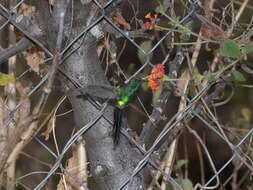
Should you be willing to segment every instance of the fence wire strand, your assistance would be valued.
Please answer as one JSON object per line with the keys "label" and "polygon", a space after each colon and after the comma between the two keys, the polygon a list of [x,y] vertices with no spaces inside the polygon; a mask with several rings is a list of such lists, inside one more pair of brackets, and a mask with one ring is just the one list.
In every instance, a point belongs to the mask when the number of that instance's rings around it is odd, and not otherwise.
{"label": "fence wire strand", "polygon": [[[180,117],[175,119],[154,141],[148,150],[145,150],[139,142],[135,141],[124,128],[121,133],[127,137],[131,143],[135,144],[142,154],[142,158],[137,165],[129,178],[124,181],[118,189],[121,190],[130,183],[131,179],[139,173],[143,168],[150,167],[159,172],[171,183],[175,185],[177,189],[183,189],[182,185],[178,183],[175,177],[170,176],[153,161],[152,157],[158,144],[164,141],[169,134],[174,131],[175,137],[179,131],[183,126],[184,121],[187,123],[195,118],[200,121],[207,130],[210,130],[216,134],[222,141],[226,142],[226,138],[208,119],[201,116],[200,111],[201,111],[196,104],[216,83],[217,79],[221,78],[225,71],[217,73],[214,80],[207,83],[194,97],[190,98],[179,88],[177,87],[175,82],[170,81],[171,85],[176,89],[181,96],[185,97],[187,103]],[[134,78],[143,71],[146,67],[154,67],[150,60],[150,56],[174,31],[169,31],[147,52],[124,31],[112,21],[110,17],[106,15],[106,9],[112,5],[114,1],[112,0],[108,2],[103,6],[97,0],[91,0],[99,9],[101,16],[87,26],[84,26],[82,31],[67,44],[60,53],[60,55],[64,55],[76,43],[90,31],[94,27],[104,21],[110,25],[119,33],[133,45],[136,49],[144,54],[145,60],[144,64],[127,79],[126,82]],[[88,129],[92,127],[95,122],[102,117],[104,117],[103,112],[107,104],[101,105],[100,103],[100,114],[95,119],[75,133],[65,145],[61,154],[57,155],[36,136],[33,137],[40,145],[54,157],[55,162],[47,175],[34,189],[38,190],[42,188],[51,176],[59,169],[64,173],[72,178],[76,182],[85,189],[88,190],[87,186],[70,172],[62,166],[62,160],[67,152],[80,136],[84,134]],[[17,25],[14,19],[16,10],[24,3],[24,0],[20,0],[14,7],[9,10],[0,3],[0,14],[4,20],[0,27],[0,31],[9,26],[12,25],[31,41],[38,46],[47,54],[48,58],[52,60],[54,57],[53,53],[27,31],[24,30]],[[232,145],[232,155],[220,169],[204,184],[200,187],[203,189],[207,189],[211,188],[210,184],[214,183],[216,178],[219,176],[234,159],[238,158],[239,152],[238,150],[241,146],[253,134],[253,128],[244,135],[236,145]],[[199,7],[200,1],[194,1],[188,0],[190,7],[189,11],[178,23],[182,24],[189,20],[197,19],[206,26],[209,27],[207,23],[198,15],[197,10]],[[12,123],[17,122],[14,116],[21,106],[23,102],[18,102],[14,109],[10,109],[6,104],[1,105],[1,109],[6,110],[9,114],[9,119],[5,121],[2,127],[7,127]],[[27,97],[28,97],[35,93],[40,88],[44,85],[48,78],[48,73],[27,93]],[[181,56],[180,61],[184,61],[184,54],[179,50]],[[177,130],[177,126],[181,123],[182,127]],[[79,87],[84,87],[76,81],[75,81]],[[106,118],[111,124],[110,119]]]}

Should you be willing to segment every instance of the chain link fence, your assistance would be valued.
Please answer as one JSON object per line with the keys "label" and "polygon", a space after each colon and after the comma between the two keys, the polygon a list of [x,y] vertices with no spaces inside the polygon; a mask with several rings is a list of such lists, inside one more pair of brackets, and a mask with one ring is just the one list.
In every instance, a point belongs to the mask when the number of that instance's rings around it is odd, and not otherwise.
{"label": "chain link fence", "polygon": [[[246,167],[249,176],[252,170],[252,161],[249,155],[251,148],[251,137],[253,128],[250,128],[245,132],[241,134],[235,143],[229,139],[227,130],[222,127],[213,111],[213,100],[226,91],[227,86],[234,88],[230,81],[232,76],[230,69],[221,69],[213,76],[212,80],[205,78],[201,83],[193,97],[183,88],[188,87],[187,80],[182,79],[184,76],[189,77],[192,75],[183,75],[180,80],[183,84],[179,85],[174,79],[179,77],[180,69],[184,62],[190,62],[189,54],[185,50],[183,45],[179,45],[173,59],[168,56],[162,61],[165,63],[170,59],[169,71],[165,75],[170,79],[163,85],[166,90],[164,97],[169,97],[175,93],[181,98],[178,111],[165,125],[163,129],[155,138],[151,145],[146,150],[143,146],[150,137],[154,129],[153,124],[157,124],[161,119],[156,119],[157,114],[162,116],[162,111],[158,110],[164,102],[154,104],[154,109],[149,116],[149,120],[145,125],[144,131],[137,141],[132,137],[126,129],[122,129],[121,133],[128,138],[131,143],[142,153],[142,157],[139,161],[132,173],[117,189],[124,189],[139,172],[146,168],[151,171],[152,181],[147,189],[151,189],[156,186],[157,189],[168,189],[174,187],[174,189],[191,189],[192,183],[186,183],[186,181],[180,181],[172,172],[171,166],[166,166],[167,163],[175,157],[175,152],[178,141],[179,134],[186,128],[197,140],[211,167],[210,172],[214,174],[206,180],[198,183],[193,187],[196,189],[214,189],[223,188],[222,183],[225,184],[230,180],[235,178],[235,173],[221,183],[220,176],[223,171],[236,160],[238,165]],[[106,14],[108,8],[115,5],[113,0],[108,2],[102,6],[97,0],[91,0],[98,8],[101,15],[86,27],[74,38],[67,43],[59,55],[63,55],[78,41],[100,23],[103,21],[110,25],[134,46],[136,50],[144,55],[144,63],[126,80],[129,81],[139,75],[146,68],[156,66],[151,63],[150,57],[164,42],[170,38],[183,26],[192,21],[200,23],[208,29],[212,29],[213,26],[204,19],[200,14],[202,7],[201,1],[193,1],[189,0],[185,2],[184,12],[187,12],[177,23],[160,38],[156,42],[151,48],[147,51],[140,45],[130,37],[130,31],[123,30],[121,26],[127,23],[126,22],[121,25],[115,22],[111,17]],[[47,150],[55,159],[55,163],[51,167],[46,176],[34,189],[41,189],[56,172],[58,170],[72,178],[78,185],[84,189],[89,189],[85,183],[77,177],[71,174],[71,171],[63,167],[63,160],[66,154],[82,135],[86,133],[103,114],[103,110],[105,106],[100,104],[101,115],[73,134],[64,146],[61,153],[57,154],[37,136],[33,136],[33,139],[39,143],[43,149]],[[3,30],[11,26],[37,46],[46,54],[47,60],[54,60],[55,54],[47,48],[28,31],[26,31],[17,24],[23,15],[17,13],[18,8],[26,2],[22,0],[17,2],[9,8],[5,7],[4,1],[0,5],[1,23],[0,30]],[[200,125],[209,133],[214,133],[219,141],[223,141],[230,149],[232,153],[229,159],[218,170],[204,142],[198,134],[188,126],[194,121]],[[1,109],[8,113],[8,119],[3,122],[1,128],[7,128],[14,125],[14,131],[17,123],[15,116],[16,112],[22,107],[23,101],[19,101],[15,106],[10,106],[6,102],[2,102]],[[50,75],[46,73],[41,79],[25,96],[29,97],[44,86]],[[167,160],[158,164],[155,160],[164,153]],[[13,51],[7,52],[3,50],[7,55],[0,54],[1,57],[9,57],[18,53]],[[195,42],[190,45],[195,47],[202,43],[196,39],[202,37],[196,36]],[[83,87],[79,82],[73,81],[77,87]],[[165,6],[166,2],[173,3],[170,1],[164,1],[162,5]],[[164,188],[162,185],[161,179],[166,184]],[[157,99],[163,101],[162,95]],[[190,36],[196,33],[185,33]],[[242,2],[240,8],[246,4]],[[181,42],[187,44],[188,40]],[[252,71],[247,67],[249,73]],[[25,47],[20,52],[25,51]],[[227,64],[231,63],[230,59]],[[143,189],[137,187],[135,189]],[[194,30],[189,27],[189,30]],[[191,67],[196,67],[192,64]],[[72,81],[71,77],[67,76]],[[206,136],[207,140],[210,137]],[[196,54],[193,53],[192,57]]]}

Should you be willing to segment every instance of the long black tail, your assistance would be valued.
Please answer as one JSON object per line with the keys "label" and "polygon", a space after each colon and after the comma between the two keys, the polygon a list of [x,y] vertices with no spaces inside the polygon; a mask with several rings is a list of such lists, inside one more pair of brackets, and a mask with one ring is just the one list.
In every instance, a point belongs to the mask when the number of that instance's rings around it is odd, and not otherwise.
{"label": "long black tail", "polygon": [[114,112],[114,121],[113,132],[113,136],[114,144],[117,145],[118,145],[120,137],[120,133],[122,121],[123,110],[117,107],[115,107]]}

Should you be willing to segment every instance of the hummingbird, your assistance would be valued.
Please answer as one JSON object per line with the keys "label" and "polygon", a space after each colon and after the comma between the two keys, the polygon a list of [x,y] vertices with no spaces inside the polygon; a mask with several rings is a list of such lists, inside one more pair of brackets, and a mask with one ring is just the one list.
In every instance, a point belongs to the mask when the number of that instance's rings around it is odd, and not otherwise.
{"label": "hummingbird", "polygon": [[141,85],[141,79],[139,78],[134,78],[119,88],[103,86],[94,85],[90,85],[83,88],[74,89],[81,93],[77,95],[87,95],[91,97],[93,97],[98,100],[107,100],[110,105],[114,106],[113,117],[114,115],[113,130],[113,140],[115,145],[119,145],[120,136],[120,132],[122,124],[122,119],[124,110],[128,105],[134,95],[138,90]]}

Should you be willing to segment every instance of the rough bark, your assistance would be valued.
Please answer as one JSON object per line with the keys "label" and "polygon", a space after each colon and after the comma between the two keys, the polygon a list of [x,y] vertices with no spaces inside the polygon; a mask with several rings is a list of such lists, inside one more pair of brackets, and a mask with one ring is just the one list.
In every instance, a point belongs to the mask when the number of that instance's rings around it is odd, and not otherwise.
{"label": "rough bark", "polygon": [[[84,135],[90,166],[90,170],[94,183],[91,189],[102,189],[115,190],[119,188],[131,175],[139,160],[139,153],[132,148],[126,139],[123,136],[119,145],[115,148],[111,135],[112,127],[111,123],[104,118],[102,118],[89,130]],[[100,27],[96,26],[97,28],[85,35],[84,39],[81,38],[79,41],[70,48],[69,52],[77,47],[77,50],[69,57],[65,61],[61,67],[62,70],[64,70],[66,75],[79,82],[82,86],[91,85],[109,85],[106,79],[103,71],[100,65],[96,50],[97,33],[102,32]],[[86,4],[82,4],[78,1],[75,1],[74,6],[74,13],[76,14],[73,20],[72,28],[69,28],[71,20],[69,17],[71,12],[69,9],[66,18],[66,24],[65,39],[68,38],[67,34],[71,32],[73,36],[77,36],[83,28],[93,22],[97,16],[95,13],[96,8],[92,2]],[[75,94],[70,92],[67,97],[70,99],[74,112],[75,121],[80,128],[93,119],[98,115],[99,110],[84,98],[76,97]],[[132,190],[137,190],[145,189],[142,171],[136,176],[135,176],[129,184],[128,188]],[[106,110],[105,117],[113,121],[113,108],[109,106]],[[50,30],[54,30],[50,25]]]}
{"label": "rough bark", "polygon": [[[106,119],[102,118],[84,135],[90,164],[90,169],[92,176],[95,181],[96,185],[95,189],[102,189],[115,190],[119,188],[123,183],[130,176],[137,164],[138,153],[132,148],[123,136],[119,145],[115,149],[111,134],[112,128],[111,124]],[[105,78],[102,68],[100,66],[96,52],[95,45],[86,47],[83,46],[66,61],[65,68],[66,72],[83,85],[109,85]],[[69,93],[69,98],[73,107],[75,119],[79,127],[81,127],[97,116],[99,110],[83,98],[77,97],[76,98],[75,93]],[[140,174],[132,181],[130,189],[144,189],[142,175]],[[113,107],[108,107],[104,115],[112,121],[113,121]]]}

